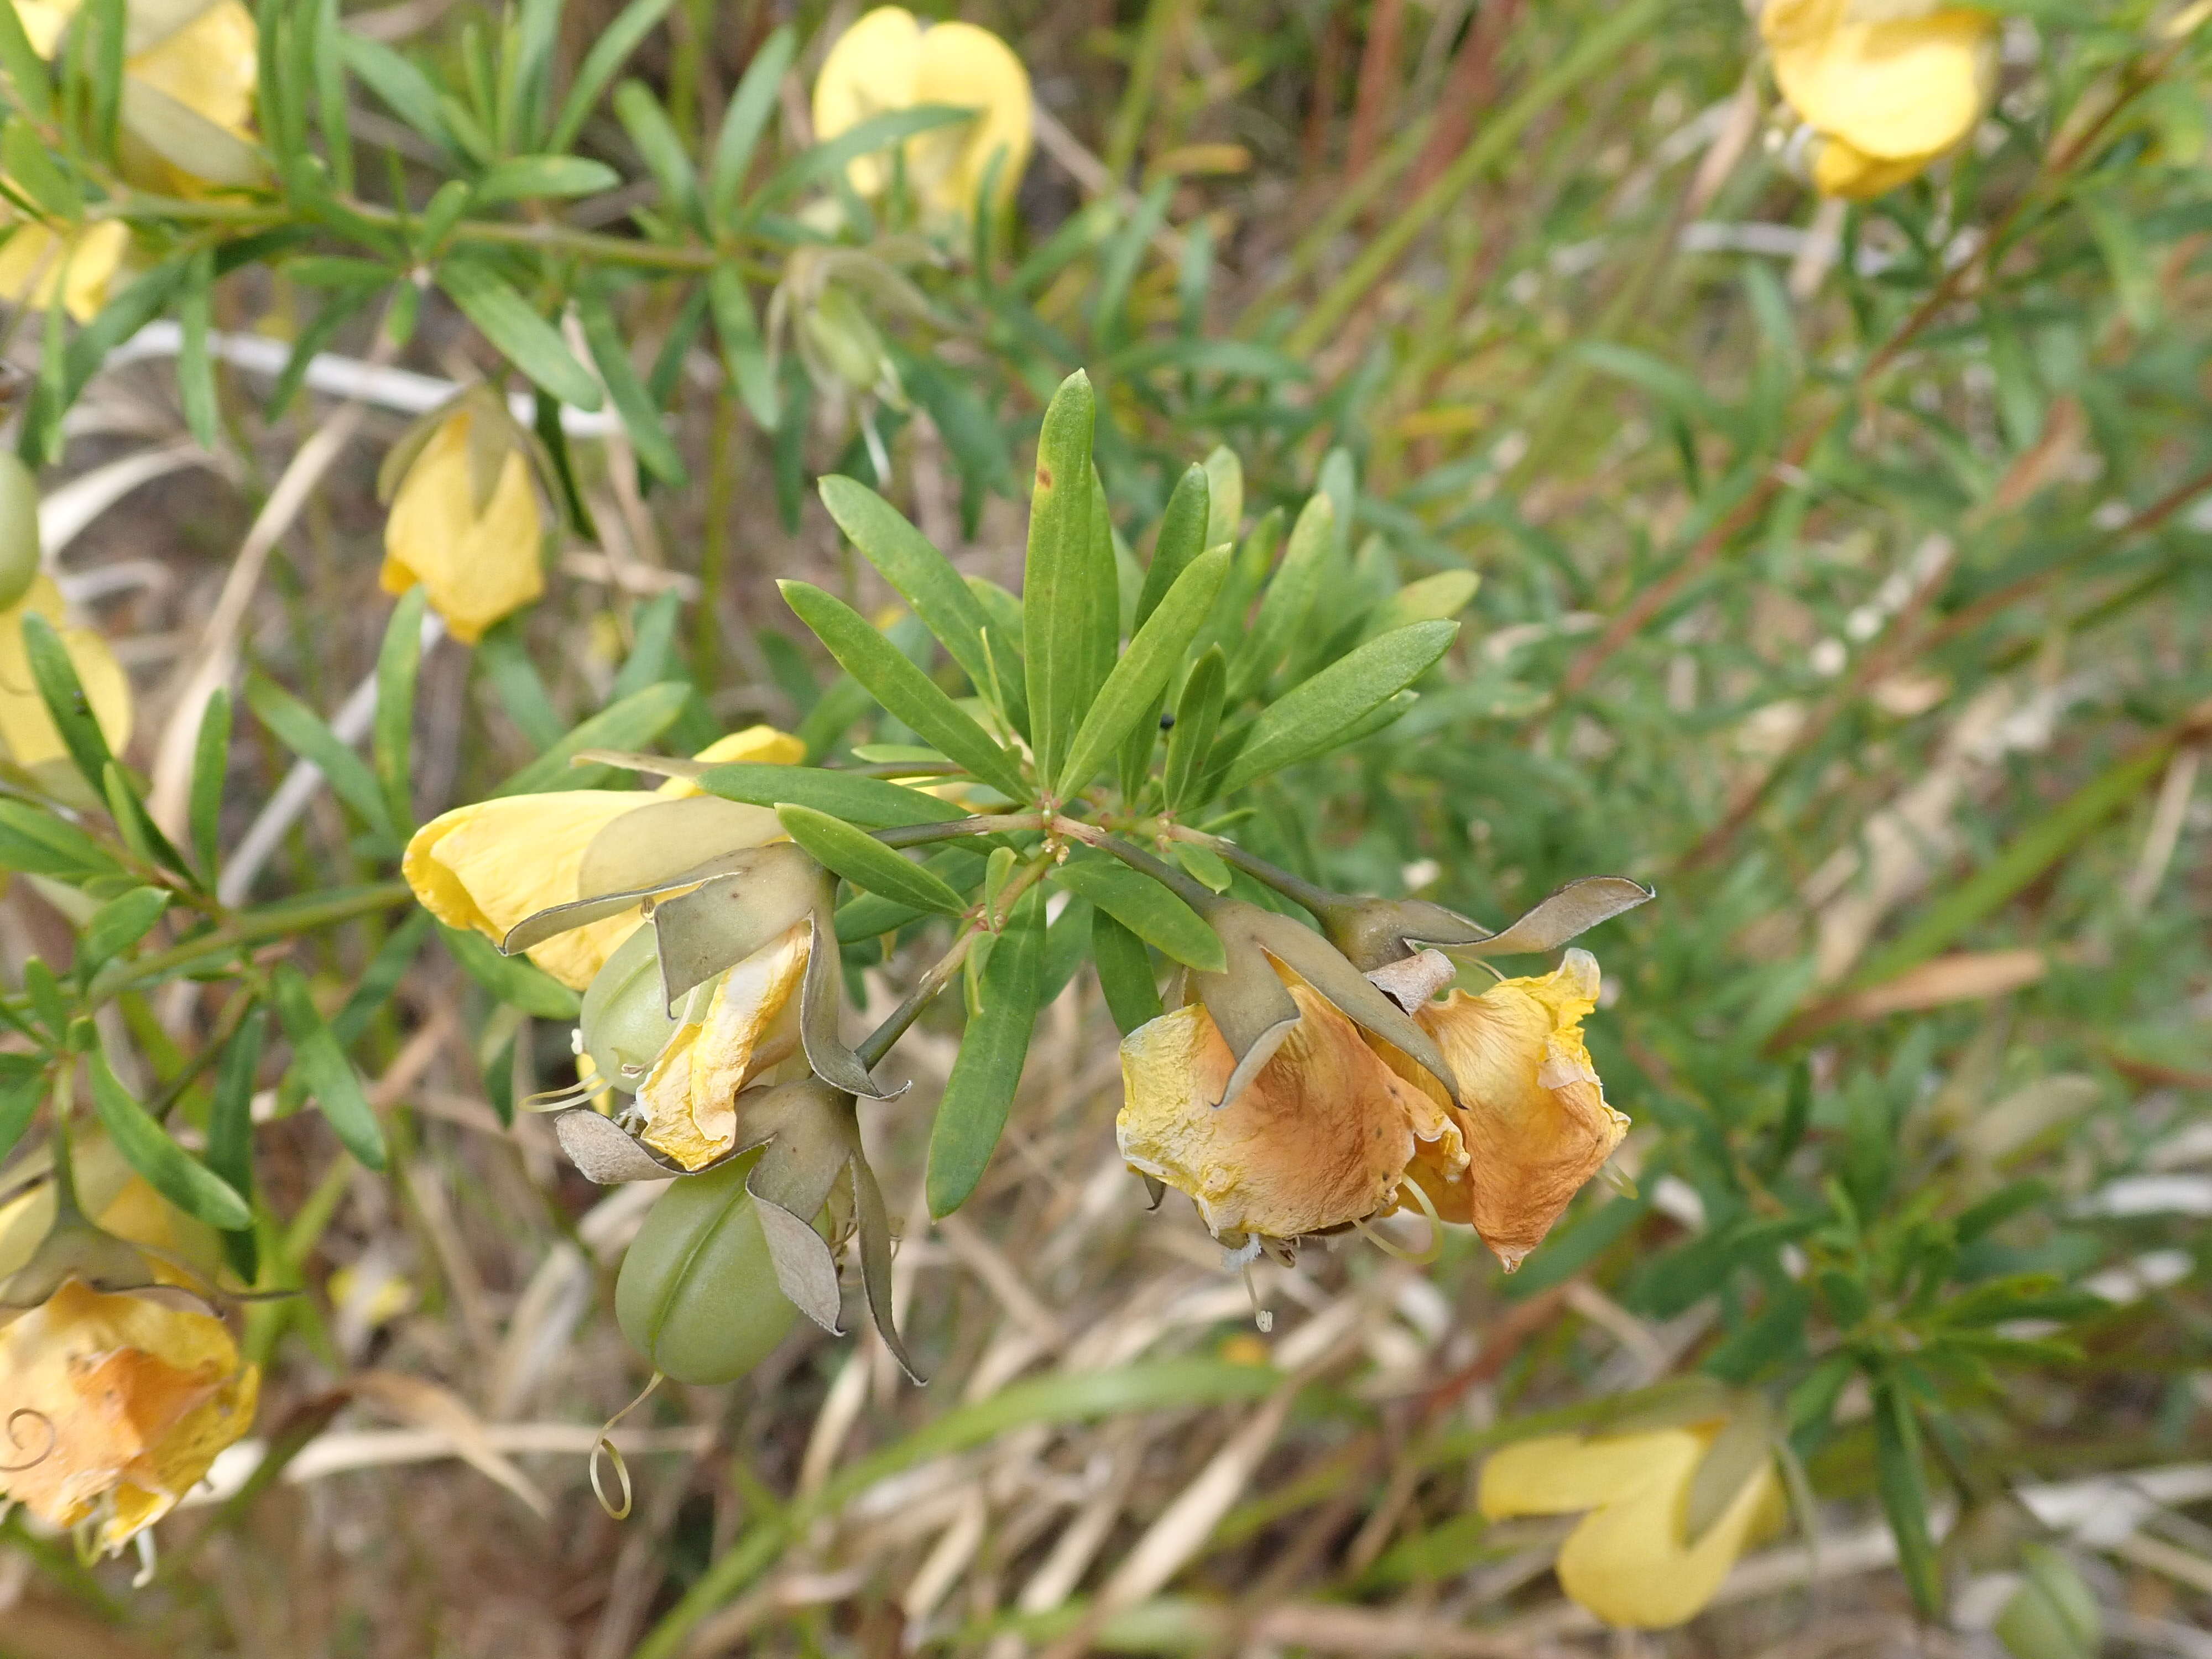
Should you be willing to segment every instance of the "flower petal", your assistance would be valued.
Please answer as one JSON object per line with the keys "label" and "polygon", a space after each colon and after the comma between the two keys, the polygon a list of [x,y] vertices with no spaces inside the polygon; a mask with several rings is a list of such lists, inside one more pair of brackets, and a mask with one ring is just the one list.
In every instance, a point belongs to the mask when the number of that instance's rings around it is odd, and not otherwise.
{"label": "flower petal", "polygon": [[1224,1107],[1213,1107],[1235,1066],[1229,1048],[1202,1006],[1194,1004],[1162,1016],[1128,1035],[1121,1046],[1125,1100],[1115,1126],[1122,1154],[1131,1165],[1190,1194],[1212,1231],[1291,1238],[1359,1220],[1389,1205],[1416,1146],[1415,1123],[1440,1126],[1443,1115],[1379,1060],[1349,1020],[1302,981],[1289,985],[1301,1016],[1273,1056],[1244,1090]]}
{"label": "flower petal", "polygon": [[798,1050],[796,994],[805,969],[811,937],[811,927],[804,921],[730,969],[710,995],[702,1018],[678,1028],[636,1096],[647,1121],[639,1139],[690,1169],[698,1169],[731,1148],[736,1135],[735,1097],[745,1083]]}
{"label": "flower petal", "polygon": [[[884,6],[866,12],[840,36],[825,58],[812,91],[812,117],[817,143],[829,141],[875,115],[912,106],[917,101],[915,88],[921,58],[921,27],[911,13],[900,7]],[[863,197],[880,193],[889,184],[890,173],[882,155],[857,157],[848,166],[848,179]]]}
{"label": "flower petal", "polygon": [[[1575,1193],[1604,1162],[1626,1133],[1629,1119],[1608,1105],[1581,1036],[1580,1021],[1595,1005],[1600,975],[1594,957],[1570,950],[1561,968],[1547,975],[1505,981],[1477,997],[1460,992],[1419,1011],[1419,1022],[1436,1037],[1461,1085],[1463,1108],[1450,1114],[1464,1137],[1466,1164],[1455,1170],[1425,1146],[1411,1171],[1446,1220],[1468,1221],[1510,1268],[1538,1243]],[[1394,1069],[1442,1103],[1437,1085],[1403,1055],[1384,1046],[1381,1050]]]}
{"label": "flower petal", "polygon": [[[949,21],[932,26],[922,36],[915,84],[914,102],[974,108],[981,112],[969,126],[924,135],[908,145],[909,167],[930,206],[944,215],[971,215],[995,155],[1003,154],[995,180],[996,198],[1000,204],[1012,197],[1026,164],[1032,140],[1033,105],[1030,79],[1021,60],[999,36],[974,24]],[[932,167],[939,151],[950,152]]]}
{"label": "flower petal", "polygon": [[473,415],[465,407],[447,416],[407,470],[386,521],[380,583],[387,592],[403,592],[419,581],[456,637],[472,644],[495,622],[539,597],[544,586],[539,554],[544,526],[521,450],[511,447],[501,459],[495,483],[481,514],[477,511],[469,446]]}
{"label": "flower petal", "polygon": [[[805,744],[799,739],[766,724],[758,724],[719,738],[691,757],[696,761],[717,764],[749,763],[752,763],[799,765],[805,760]],[[656,791],[662,797],[680,798],[704,793],[694,779],[671,776]]]}
{"label": "flower petal", "polygon": [[94,630],[60,627],[65,607],[60,591],[51,578],[40,573],[16,605],[0,614],[0,740],[16,763],[27,769],[67,757],[67,749],[35,687],[22,635],[22,622],[34,613],[58,625],[60,639],[83,688],[90,708],[112,750],[119,751],[127,742],[132,726],[132,706],[127,677],[103,636]]}
{"label": "flower petal", "polygon": [[[659,799],[647,791],[579,790],[500,798],[449,811],[416,832],[404,854],[402,872],[423,906],[450,927],[475,929],[496,941],[528,915],[577,897],[577,876],[586,849],[607,823]],[[634,909],[534,945],[527,953],[532,961],[573,989],[584,989],[613,950],[640,924]]]}
{"label": "flower petal", "polygon": [[1948,9],[1916,19],[1872,22],[1847,21],[1824,32],[1785,33],[1778,41],[1770,33],[1777,82],[1788,101],[1814,129],[1879,161],[1934,156],[1963,141],[1979,120],[1995,84],[1996,24],[1994,18],[1978,12]]}

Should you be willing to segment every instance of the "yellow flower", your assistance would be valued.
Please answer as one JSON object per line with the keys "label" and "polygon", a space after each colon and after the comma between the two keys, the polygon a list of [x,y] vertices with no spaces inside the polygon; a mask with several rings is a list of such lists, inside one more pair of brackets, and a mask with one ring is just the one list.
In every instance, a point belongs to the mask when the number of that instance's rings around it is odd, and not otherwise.
{"label": "yellow flower", "polygon": [[[163,1284],[189,1285],[195,1275],[203,1284],[217,1273],[222,1256],[220,1235],[169,1204],[131,1169],[105,1137],[74,1140],[73,1179],[80,1205],[100,1229],[132,1244],[149,1247],[147,1266]],[[52,1183],[41,1180],[0,1206],[0,1285],[26,1265],[53,1225],[56,1211]]]}
{"label": "yellow flower", "polygon": [[803,921],[693,994],[705,1006],[679,1024],[638,1090],[636,1105],[644,1120],[638,1139],[688,1169],[699,1169],[731,1149],[736,1139],[736,1098],[739,1090],[799,1050],[798,994],[811,952],[811,924]]}
{"label": "yellow flower", "polygon": [[471,444],[475,422],[490,418],[463,404],[441,420],[410,464],[397,489],[385,530],[386,554],[379,579],[386,592],[403,593],[420,581],[456,638],[472,644],[495,623],[539,597],[544,588],[540,555],[544,526],[527,459],[519,443],[496,441],[491,447]]}
{"label": "yellow flower", "polygon": [[[1010,199],[1019,181],[1031,145],[1033,108],[1030,79],[1019,59],[998,35],[958,21],[924,26],[903,8],[885,5],[866,13],[832,46],[815,83],[811,112],[817,141],[828,141],[876,115],[919,106],[936,105],[975,109],[975,118],[916,136],[902,146],[903,171],[909,187],[933,217],[960,218],[970,215],[996,155],[1003,155],[994,184],[998,203]],[[862,196],[877,196],[889,187],[893,171],[887,155],[856,157],[847,167],[849,183]]]}
{"label": "yellow flower", "polygon": [[1382,1062],[1350,1020],[1304,981],[1283,975],[1301,1016],[1271,1060],[1233,1100],[1216,1108],[1235,1066],[1231,1050],[1204,1007],[1194,1002],[1151,1021],[1127,1036],[1121,1046],[1125,1099],[1115,1125],[1121,1152],[1130,1166],[1190,1194],[1211,1231],[1290,1239],[1346,1225],[1390,1207],[1418,1147],[1447,1168],[1465,1162],[1459,1135],[1444,1112]]}
{"label": "yellow flower", "polygon": [[1717,1424],[1584,1438],[1556,1435],[1516,1442],[1493,1454],[1481,1469],[1479,1509],[1487,1519],[1589,1511],[1567,1536],[1557,1559],[1556,1571],[1565,1595],[1610,1625],[1649,1630],[1681,1624],[1705,1607],[1742,1551],[1779,1519],[1780,1494],[1771,1459],[1760,1462],[1697,1539],[1688,1537],[1688,1509],[1693,1477],[1721,1426]]}
{"label": "yellow flower", "polygon": [[70,1278],[46,1303],[0,1328],[0,1441],[8,1453],[0,1468],[0,1498],[20,1503],[47,1524],[64,1528],[97,1516],[97,1542],[111,1552],[167,1513],[204,1477],[217,1454],[251,1426],[258,1393],[258,1370],[243,1363],[227,1327],[214,1316],[133,1292],[101,1293]]}
{"label": "yellow flower", "polygon": [[1970,136],[1989,103],[1996,79],[1997,24],[1993,15],[1923,0],[1767,0],[1759,21],[1783,96],[1821,139],[1814,163],[1814,183],[1824,193],[1864,200],[1904,183]]}
{"label": "yellow flower", "polygon": [[1510,1270],[1537,1244],[1573,1195],[1605,1161],[1625,1133],[1630,1120],[1607,1104],[1580,1031],[1581,1019],[1596,1006],[1600,978],[1597,963],[1587,951],[1570,950],[1560,969],[1545,976],[1505,981],[1477,997],[1461,992],[1414,1010],[1414,1018],[1437,1041],[1460,1085],[1462,1107],[1453,1109],[1429,1073],[1386,1045],[1378,1045],[1397,1074],[1420,1089],[1454,1121],[1468,1154],[1456,1170],[1423,1150],[1410,1171],[1445,1221],[1469,1222]]}
{"label": "yellow flower", "polygon": [[25,617],[34,613],[56,624],[58,635],[82,684],[93,714],[112,750],[119,752],[127,742],[132,725],[132,706],[127,677],[102,636],[96,630],[61,627],[64,609],[61,593],[50,577],[40,574],[17,605],[0,613],[0,742],[16,765],[27,769],[66,757],[67,750],[35,686],[22,634]]}
{"label": "yellow flower", "polygon": [[[200,184],[244,185],[258,180],[264,170],[254,149],[251,122],[258,77],[258,33],[252,10],[240,0],[216,0],[192,13],[171,4],[129,6],[122,112],[122,171],[129,181],[151,190],[195,195]],[[54,56],[80,0],[13,0],[31,45],[42,58]]]}
{"label": "yellow flower", "polygon": [[[598,833],[617,817],[657,801],[699,793],[696,785],[679,778],[655,790],[576,790],[498,798],[449,811],[415,832],[403,858],[403,872],[423,906],[448,927],[478,931],[496,941],[530,914],[579,898],[578,880],[586,851]],[[558,936],[531,949],[530,959],[574,990],[586,988],[613,951],[641,924],[635,908]],[[718,740],[696,757],[706,761],[796,764],[805,757],[799,741],[767,726],[756,726]]]}
{"label": "yellow flower", "polygon": [[88,322],[106,305],[108,291],[129,245],[128,228],[119,220],[104,220],[90,225],[55,229],[36,221],[20,225],[0,246],[0,300],[43,311],[52,307],[58,296],[70,317],[80,323]]}

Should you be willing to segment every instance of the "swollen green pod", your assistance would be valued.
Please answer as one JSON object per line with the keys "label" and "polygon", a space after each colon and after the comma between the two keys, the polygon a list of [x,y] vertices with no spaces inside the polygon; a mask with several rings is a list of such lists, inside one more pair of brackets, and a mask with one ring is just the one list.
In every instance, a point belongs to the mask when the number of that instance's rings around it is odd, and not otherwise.
{"label": "swollen green pod", "polygon": [[0,450],[0,609],[12,608],[23,599],[39,572],[41,560],[41,542],[38,518],[39,494],[34,477],[13,450]]}
{"label": "swollen green pod", "polygon": [[601,1078],[624,1092],[635,1092],[643,1082],[647,1071],[678,1027],[665,1005],[655,932],[650,925],[639,927],[611,955],[584,994],[580,1017],[584,1048]]}
{"label": "swollen green pod", "polygon": [[756,1204],[744,1186],[760,1155],[743,1155],[707,1173],[679,1178],[654,1204],[623,1263],[617,1286],[617,1320],[627,1339],[659,1370],[676,1381],[702,1385],[730,1382],[745,1374],[785,1338],[798,1311],[780,1290]]}

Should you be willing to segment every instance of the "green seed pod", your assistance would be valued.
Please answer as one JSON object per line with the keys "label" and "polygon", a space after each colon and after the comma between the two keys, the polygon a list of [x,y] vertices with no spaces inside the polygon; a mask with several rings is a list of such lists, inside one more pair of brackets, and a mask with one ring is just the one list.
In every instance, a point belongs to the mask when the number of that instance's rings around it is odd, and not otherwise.
{"label": "green seed pod", "polygon": [[797,1316],[797,1310],[780,1290],[757,1206],[744,1185],[760,1156],[757,1152],[738,1158],[707,1173],[680,1178],[656,1201],[623,1261],[617,1286],[617,1318],[627,1339],[660,1370],[678,1382],[703,1385],[726,1382],[743,1376],[783,1340]]}
{"label": "green seed pod", "polygon": [[39,495],[36,482],[28,468],[12,450],[0,450],[0,609],[12,608],[23,599],[39,572],[41,561],[41,543],[38,519]]}
{"label": "green seed pod", "polygon": [[656,937],[652,926],[641,927],[609,957],[584,994],[580,1020],[585,1050],[602,1079],[621,1091],[634,1093],[676,1029],[664,1000]]}
{"label": "green seed pod", "polygon": [[2045,1545],[2029,1544],[2022,1547],[2025,1580],[2007,1604],[1994,1626],[1994,1632],[2014,1659],[2093,1659],[2101,1645],[2101,1616],[2094,1596],[2064,1556]]}

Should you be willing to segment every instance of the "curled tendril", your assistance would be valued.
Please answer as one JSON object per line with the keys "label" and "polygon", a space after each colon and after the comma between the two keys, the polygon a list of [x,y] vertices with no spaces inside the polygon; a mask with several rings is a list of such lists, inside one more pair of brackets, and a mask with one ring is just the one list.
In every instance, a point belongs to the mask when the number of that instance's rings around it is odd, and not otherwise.
{"label": "curled tendril", "polygon": [[[656,1390],[665,1377],[658,1370],[641,1393],[604,1424],[589,1459],[588,1472],[594,1495],[605,1514],[617,1522],[626,1519],[633,1510],[634,1487],[623,1457],[611,1438],[614,1428]],[[619,1505],[609,1500],[599,1469],[602,1455],[609,1461],[620,1484],[621,1492]]]}
{"label": "curled tendril", "polygon": [[45,1446],[26,1462],[0,1464],[0,1474],[19,1474],[35,1468],[53,1455],[58,1445],[58,1429],[51,1416],[33,1408],[21,1407],[9,1413],[7,1420],[7,1437],[11,1446],[20,1453],[27,1448],[20,1431],[21,1419],[28,1419],[46,1429],[46,1438]]}
{"label": "curled tendril", "polygon": [[1352,1224],[1358,1231],[1376,1247],[1393,1257],[1418,1265],[1426,1265],[1434,1262],[1441,1254],[1444,1236],[1443,1226],[1431,1200],[1418,1182],[1401,1181],[1397,1192],[1401,1197],[1409,1188],[1418,1206],[1424,1212],[1430,1227],[1427,1242],[1419,1252],[1407,1249],[1370,1227],[1364,1218]]}

